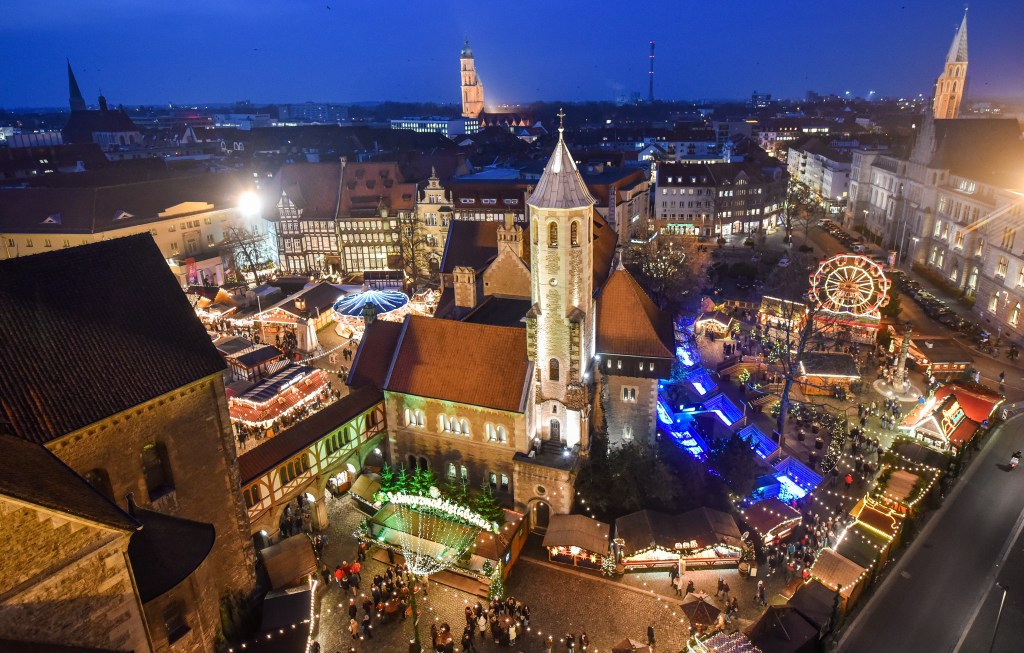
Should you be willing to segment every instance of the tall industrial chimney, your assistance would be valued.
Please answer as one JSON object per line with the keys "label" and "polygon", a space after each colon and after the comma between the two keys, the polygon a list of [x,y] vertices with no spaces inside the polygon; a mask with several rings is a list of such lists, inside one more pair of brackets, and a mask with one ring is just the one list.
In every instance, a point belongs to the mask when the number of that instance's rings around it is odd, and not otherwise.
{"label": "tall industrial chimney", "polygon": [[648,101],[653,104],[654,101],[654,69],[655,47],[655,43],[653,39],[650,42],[649,69],[649,96]]}

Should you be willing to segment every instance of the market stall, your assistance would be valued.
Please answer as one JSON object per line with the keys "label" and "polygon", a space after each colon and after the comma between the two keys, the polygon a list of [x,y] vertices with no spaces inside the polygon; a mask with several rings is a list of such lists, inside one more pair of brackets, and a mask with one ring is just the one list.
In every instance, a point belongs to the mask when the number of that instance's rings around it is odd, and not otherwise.
{"label": "market stall", "polygon": [[863,582],[867,576],[867,570],[863,567],[846,558],[834,550],[826,548],[822,549],[810,571],[810,577],[818,581],[826,587],[833,591],[838,590],[842,599],[842,607],[844,611],[855,602],[863,588]]}
{"label": "market stall", "polygon": [[549,524],[542,544],[548,552],[548,559],[554,562],[595,569],[600,569],[604,560],[610,553],[609,525],[583,515],[571,515],[557,514],[550,517]]}
{"label": "market stall", "polygon": [[230,420],[247,426],[265,428],[271,426],[275,420],[288,417],[324,397],[330,388],[329,380],[322,370],[302,365],[288,364],[255,385],[247,381],[238,381],[227,386]]}
{"label": "market stall", "polygon": [[797,590],[789,600],[788,605],[793,608],[810,623],[818,629],[819,637],[823,637],[829,632],[836,609],[837,597],[835,591],[828,588],[815,580],[800,584]]}
{"label": "market stall", "polygon": [[975,436],[980,424],[967,416],[955,393],[949,393],[940,398],[938,393],[920,403],[905,417],[899,428],[904,434],[929,446],[942,450],[960,450]]}
{"label": "market stall", "polygon": [[797,611],[789,606],[769,606],[758,620],[745,629],[744,633],[762,653],[815,653],[818,649],[818,630]]}
{"label": "market stall", "polygon": [[741,534],[734,518],[729,514],[707,508],[701,508],[678,515],[670,515],[650,510],[644,510],[621,517],[615,521],[615,535],[618,551],[619,562],[625,565],[627,570],[649,568],[668,567],[680,564],[680,559],[685,567],[718,567],[739,565],[742,546]]}
{"label": "market stall", "polygon": [[826,352],[807,352],[802,355],[799,362],[799,372],[798,381],[801,391],[806,395],[823,395],[832,396],[839,395],[841,399],[851,390],[851,386],[861,378],[856,362],[852,355],[846,353]]}
{"label": "market stall", "polygon": [[694,324],[696,334],[713,334],[717,336],[727,336],[732,330],[735,320],[730,316],[719,311],[712,311],[714,312],[703,313],[698,317]]}
{"label": "market stall", "polygon": [[740,510],[744,522],[761,538],[763,543],[767,544],[787,537],[801,521],[800,512],[776,498],[768,498]]}

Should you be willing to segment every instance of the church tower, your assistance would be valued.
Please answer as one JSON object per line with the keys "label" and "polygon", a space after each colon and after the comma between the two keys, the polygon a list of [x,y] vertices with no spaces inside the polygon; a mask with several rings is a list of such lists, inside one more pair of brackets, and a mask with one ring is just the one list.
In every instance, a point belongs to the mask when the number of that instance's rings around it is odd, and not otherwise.
{"label": "church tower", "polygon": [[534,364],[534,437],[567,447],[578,445],[585,454],[589,446],[589,412],[584,375],[594,352],[593,254],[593,206],[596,202],[589,192],[563,139],[563,128],[560,124],[558,143],[528,201],[530,229],[531,294],[532,306],[527,315],[527,339],[528,357]]}
{"label": "church tower", "polygon": [[965,89],[968,60],[967,47],[967,16],[966,12],[954,38],[946,59],[944,70],[936,81],[933,105],[933,114],[935,119],[958,119],[961,102]]}
{"label": "church tower", "polygon": [[87,107],[72,69],[68,60],[67,67],[69,90],[69,102],[71,111],[85,111]]}
{"label": "church tower", "polygon": [[469,118],[478,118],[484,109],[484,88],[476,73],[474,56],[466,39],[460,55],[462,100],[462,116]]}

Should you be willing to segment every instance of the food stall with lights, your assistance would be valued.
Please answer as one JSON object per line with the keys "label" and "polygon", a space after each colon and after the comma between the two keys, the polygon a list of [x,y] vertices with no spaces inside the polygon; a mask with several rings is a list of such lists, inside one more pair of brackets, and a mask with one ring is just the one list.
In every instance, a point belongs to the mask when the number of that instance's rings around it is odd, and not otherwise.
{"label": "food stall with lights", "polygon": [[643,510],[618,518],[615,523],[615,532],[619,561],[628,570],[668,567],[679,565],[681,560],[684,567],[724,567],[737,566],[741,560],[742,540],[740,530],[731,514],[707,508],[702,508],[677,515],[670,515],[650,510]]}
{"label": "food stall with lights", "polygon": [[801,521],[801,515],[797,510],[776,498],[769,498],[740,509],[742,519],[761,539],[762,543],[766,544],[786,538]]}
{"label": "food stall with lights", "polygon": [[862,378],[853,355],[845,353],[829,352],[806,352],[801,357],[799,363],[799,375],[797,379],[801,390],[806,395],[821,395],[832,396],[839,392],[845,393],[851,391],[851,386]]}
{"label": "food stall with lights", "polygon": [[868,570],[843,556],[833,549],[826,548],[821,550],[810,571],[810,577],[816,580],[832,591],[839,591],[841,599],[841,607],[844,611],[855,603],[861,592],[868,574]]}
{"label": "food stall with lights", "polygon": [[594,569],[600,569],[604,560],[610,553],[610,525],[583,515],[571,515],[557,514],[551,516],[542,546],[548,551],[548,559],[553,562]]}
{"label": "food stall with lights", "polygon": [[725,336],[729,334],[736,322],[731,316],[719,311],[712,311],[714,312],[702,313],[694,323],[695,334],[713,334],[717,336]]}

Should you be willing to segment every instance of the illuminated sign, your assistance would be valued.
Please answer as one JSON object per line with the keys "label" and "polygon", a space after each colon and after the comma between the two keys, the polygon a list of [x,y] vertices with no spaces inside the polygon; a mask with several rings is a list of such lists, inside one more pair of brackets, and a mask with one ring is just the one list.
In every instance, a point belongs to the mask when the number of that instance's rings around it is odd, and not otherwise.
{"label": "illuminated sign", "polygon": [[965,414],[958,401],[954,401],[950,406],[942,411],[942,419],[941,423],[944,433],[949,434],[965,419]]}

